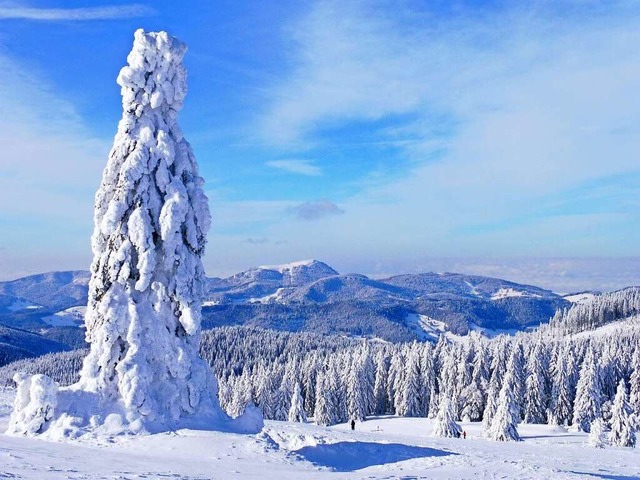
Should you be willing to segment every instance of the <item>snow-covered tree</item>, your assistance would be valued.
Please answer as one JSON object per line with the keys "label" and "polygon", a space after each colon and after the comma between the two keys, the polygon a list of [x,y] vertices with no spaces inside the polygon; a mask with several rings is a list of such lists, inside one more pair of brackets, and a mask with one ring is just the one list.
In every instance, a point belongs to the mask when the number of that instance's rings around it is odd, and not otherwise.
{"label": "snow-covered tree", "polygon": [[609,435],[609,440],[612,445],[624,447],[635,447],[636,443],[636,433],[630,417],[632,412],[628,402],[625,382],[622,380],[618,386],[612,410],[611,427],[611,431]]}
{"label": "snow-covered tree", "polygon": [[403,376],[404,380],[399,391],[399,404],[396,405],[396,413],[401,416],[413,417],[422,416],[420,392],[421,388],[420,379],[420,359],[416,351],[412,349],[407,359],[406,369]]}
{"label": "snow-covered tree", "polygon": [[304,404],[303,399],[301,393],[301,389],[300,384],[296,381],[291,401],[291,405],[288,416],[288,422],[301,422],[303,423],[307,421],[306,414],[304,408]]}
{"label": "snow-covered tree", "polygon": [[451,400],[447,397],[443,395],[433,431],[433,435],[437,437],[459,437],[462,431],[461,427],[456,421]]}
{"label": "snow-covered tree", "polygon": [[607,444],[607,438],[606,431],[603,420],[601,418],[597,418],[592,422],[590,427],[590,431],[587,444],[591,447],[596,448],[604,448]]}
{"label": "snow-covered tree", "polygon": [[326,426],[338,423],[337,416],[337,406],[334,402],[335,396],[325,373],[324,371],[317,374],[316,397],[316,401],[314,413],[314,420],[317,425],[322,425]]}
{"label": "snow-covered tree", "polygon": [[548,400],[547,389],[547,381],[545,376],[548,366],[545,360],[543,343],[538,340],[529,358],[527,369],[528,375],[526,379],[525,400],[525,407],[524,418],[526,423],[546,423],[547,417]]}
{"label": "snow-covered tree", "polygon": [[[127,65],[120,72],[117,81],[121,87],[123,112],[100,186],[96,194],[92,243],[93,258],[85,322],[90,351],[85,360],[79,383],[69,391],[60,390],[60,395],[71,398],[78,390],[97,396],[94,402],[65,402],[78,411],[64,413],[84,420],[74,422],[78,428],[92,428],[89,418],[105,417],[109,410],[123,413],[123,430],[132,431],[173,428],[181,418],[199,416],[214,421],[227,421],[218,403],[216,381],[207,365],[199,356],[201,313],[205,277],[202,262],[210,219],[209,209],[195,157],[177,122],[177,116],[186,95],[186,73],[182,62],[187,46],[165,33],[147,33],[137,30]],[[91,405],[100,405],[108,411],[90,412]]]}
{"label": "snow-covered tree", "polygon": [[574,406],[574,412],[573,423],[575,428],[580,431],[589,432],[591,422],[597,418],[601,418],[601,408],[602,404],[601,397],[599,369],[596,363],[593,351],[590,349],[587,353],[581,367]]}
{"label": "snow-covered tree", "polygon": [[629,400],[630,406],[637,416],[640,416],[640,347],[634,351],[632,366],[632,372],[630,378],[630,398]]}
{"label": "snow-covered tree", "polygon": [[561,349],[555,364],[551,395],[549,423],[559,425],[568,425],[572,418],[571,383],[572,374],[569,371],[568,357],[571,353],[569,349]]}
{"label": "snow-covered tree", "polygon": [[520,419],[519,410],[516,402],[517,376],[513,370],[509,370],[505,376],[504,383],[501,389],[495,413],[491,421],[489,429],[485,431],[486,438],[497,441],[519,441],[520,437],[516,427]]}

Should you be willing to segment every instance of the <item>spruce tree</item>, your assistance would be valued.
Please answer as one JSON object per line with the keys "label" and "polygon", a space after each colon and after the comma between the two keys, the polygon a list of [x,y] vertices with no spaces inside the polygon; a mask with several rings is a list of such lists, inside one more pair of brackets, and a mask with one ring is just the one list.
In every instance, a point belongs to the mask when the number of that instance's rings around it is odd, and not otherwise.
{"label": "spruce tree", "polygon": [[625,382],[621,380],[618,386],[613,405],[611,424],[611,431],[609,435],[609,440],[612,445],[623,447],[636,447],[636,432],[631,420],[631,409],[628,403],[628,399]]}
{"label": "spruce tree", "polygon": [[433,435],[437,437],[459,437],[462,431],[461,427],[455,422],[455,415],[451,401],[448,397],[443,395],[435,422],[436,422],[433,431]]}
{"label": "spruce tree", "polygon": [[591,423],[597,418],[601,418],[601,407],[602,405],[600,383],[599,370],[595,360],[593,350],[589,349],[586,355],[581,368],[576,394],[574,409],[573,423],[575,428],[580,431],[589,432]]}
{"label": "spruce tree", "polygon": [[517,428],[520,417],[518,405],[516,404],[517,376],[513,370],[508,370],[502,387],[500,393],[495,414],[491,420],[488,430],[485,430],[485,436],[489,439],[497,441],[519,441],[520,437]]}
{"label": "spruce tree", "polygon": [[527,367],[527,371],[528,375],[525,384],[525,408],[524,419],[526,423],[532,423],[537,424],[546,423],[547,419],[548,396],[546,391],[547,385],[545,374],[548,368],[545,361],[542,343],[538,340],[531,354]]}
{"label": "spruce tree", "polygon": [[597,418],[592,422],[590,427],[590,431],[587,444],[591,447],[596,448],[604,448],[607,443],[607,437],[603,420],[601,418]]}
{"label": "spruce tree", "polygon": [[296,382],[293,392],[291,401],[291,405],[288,416],[288,422],[298,422],[305,423],[307,419],[304,408],[304,404],[303,399],[301,393],[301,388],[299,382]]}

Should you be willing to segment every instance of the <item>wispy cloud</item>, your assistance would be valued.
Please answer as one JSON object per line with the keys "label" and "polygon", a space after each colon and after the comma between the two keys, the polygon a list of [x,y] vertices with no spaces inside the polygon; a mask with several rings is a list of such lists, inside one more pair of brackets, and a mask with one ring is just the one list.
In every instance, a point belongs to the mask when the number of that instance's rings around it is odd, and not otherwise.
{"label": "wispy cloud", "polygon": [[79,21],[102,20],[141,17],[155,14],[157,12],[153,8],[140,4],[79,8],[44,8],[18,7],[4,7],[0,6],[0,20],[13,19],[18,19],[44,21]]}
{"label": "wispy cloud", "polygon": [[[640,68],[639,32],[640,6],[622,2],[603,8],[584,2],[578,10],[569,2],[541,2],[536,9],[520,6],[470,10],[465,7],[447,17],[431,11],[413,12],[392,2],[342,2],[329,0],[317,3],[292,29],[296,69],[271,91],[274,102],[264,116],[264,135],[275,143],[306,140],[320,142],[327,130],[344,132],[383,119],[392,119],[393,128],[372,131],[372,140],[400,140],[394,153],[411,165],[402,174],[367,186],[340,204],[350,214],[337,218],[329,241],[312,222],[304,232],[304,241],[315,242],[319,251],[346,252],[355,240],[363,247],[352,255],[390,257],[400,250],[409,258],[429,249],[434,255],[585,255],[632,255],[640,238],[640,226],[633,202],[610,202],[594,210],[584,200],[592,192],[587,186],[604,178],[620,178],[636,172],[640,129],[637,125],[640,97],[636,94]],[[638,198],[640,186],[627,187],[630,198]],[[283,233],[296,239],[296,226]],[[584,206],[579,212],[570,209],[576,202]]]}
{"label": "wispy cloud", "polygon": [[309,160],[295,159],[284,159],[282,160],[274,160],[265,162],[266,166],[291,173],[308,176],[318,176],[322,175],[322,169]]}
{"label": "wispy cloud", "polygon": [[329,216],[344,214],[344,210],[342,209],[336,204],[327,200],[321,200],[323,201],[305,202],[291,208],[290,210],[294,215],[296,219],[308,221],[317,220]]}

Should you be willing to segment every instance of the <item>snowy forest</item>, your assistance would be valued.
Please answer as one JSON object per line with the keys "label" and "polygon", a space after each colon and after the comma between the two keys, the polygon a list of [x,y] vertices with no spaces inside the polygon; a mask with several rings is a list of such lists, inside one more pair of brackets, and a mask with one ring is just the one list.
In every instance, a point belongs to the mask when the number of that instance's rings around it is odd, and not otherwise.
{"label": "snowy forest", "polygon": [[[578,431],[590,432],[596,447],[606,441],[619,446],[634,446],[640,411],[640,335],[637,316],[594,331],[594,325],[602,325],[601,316],[624,318],[638,310],[638,289],[628,289],[614,294],[606,294],[557,314],[550,324],[532,332],[490,339],[477,334],[464,337],[442,335],[437,343],[389,343],[380,340],[281,332],[244,327],[224,327],[203,332],[200,353],[218,377],[220,403],[231,416],[239,416],[250,403],[257,405],[266,419],[297,421],[312,420],[319,425],[331,425],[352,420],[365,421],[368,416],[391,414],[406,417],[429,417],[437,419],[437,434],[454,437],[459,431],[456,420],[482,422],[486,437],[498,440],[519,440],[518,427],[519,422],[569,426]],[[10,385],[13,372],[20,371],[46,373],[63,385],[75,382],[86,350],[77,350],[14,363],[0,369],[0,384]],[[568,335],[568,331],[583,333]]]}

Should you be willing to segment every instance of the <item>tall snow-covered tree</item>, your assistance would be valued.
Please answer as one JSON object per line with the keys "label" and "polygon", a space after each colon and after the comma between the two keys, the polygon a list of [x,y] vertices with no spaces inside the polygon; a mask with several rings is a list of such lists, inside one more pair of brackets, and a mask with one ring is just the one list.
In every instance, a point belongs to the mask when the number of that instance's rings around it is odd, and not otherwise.
{"label": "tall snow-covered tree", "polygon": [[317,425],[322,425],[326,426],[338,423],[337,414],[337,405],[335,405],[335,395],[325,372],[322,371],[317,374],[316,395],[316,400],[314,414],[314,420]]}
{"label": "tall snow-covered tree", "polygon": [[612,445],[624,447],[636,447],[636,434],[634,426],[631,420],[632,411],[628,403],[628,399],[625,382],[621,380],[618,386],[613,405],[611,424],[611,431],[609,435],[609,440]]}
{"label": "tall snow-covered tree", "polygon": [[571,386],[572,378],[572,374],[569,370],[568,357],[566,356],[571,353],[569,349],[561,349],[555,362],[550,403],[549,423],[559,425],[567,425],[571,422],[572,416]]}
{"label": "tall snow-covered tree", "polygon": [[[109,410],[123,413],[123,422],[129,431],[172,428],[182,419],[196,415],[227,421],[218,403],[216,381],[208,366],[199,356],[202,303],[205,279],[202,258],[211,219],[195,157],[176,120],[186,94],[186,73],[182,62],[187,46],[164,32],[150,33],[137,30],[127,66],[120,71],[117,82],[121,86],[123,113],[95,200],[92,267],[85,324],[90,351],[84,362],[79,383],[61,395],[71,397],[78,391],[98,396],[95,402],[68,402],[75,410],[67,414],[83,418],[87,429],[93,412],[104,418]],[[107,410],[99,412],[79,411],[92,408],[89,403]]]}
{"label": "tall snow-covered tree", "polygon": [[374,389],[374,414],[381,415],[389,412],[390,408],[387,389],[388,385],[388,365],[386,356],[380,352],[376,359],[376,365]]}
{"label": "tall snow-covered tree", "polygon": [[527,377],[525,383],[525,407],[524,418],[526,423],[546,423],[547,419],[548,398],[547,389],[547,381],[545,375],[548,369],[544,353],[542,342],[538,341],[530,355],[527,367]]}
{"label": "tall snow-covered tree", "polygon": [[304,404],[301,392],[300,384],[296,381],[294,388],[291,401],[291,405],[288,416],[288,422],[301,422],[303,423],[307,421],[306,414],[304,408]]}
{"label": "tall snow-covered tree", "polygon": [[443,394],[433,431],[433,435],[437,437],[459,437],[462,431],[460,425],[456,422],[452,402],[446,395]]}
{"label": "tall snow-covered tree", "polygon": [[599,369],[594,356],[593,350],[591,348],[586,355],[581,368],[574,405],[574,412],[573,421],[574,427],[580,431],[589,432],[591,423],[597,418],[601,418],[601,408],[602,404],[601,395],[601,386],[600,382]]}
{"label": "tall snow-covered tree", "polygon": [[422,416],[420,392],[421,388],[420,379],[420,359],[417,351],[413,350],[408,354],[407,363],[405,366],[404,381],[399,390],[399,402],[396,408],[397,415],[409,417],[413,417]]}
{"label": "tall snow-covered tree", "polygon": [[95,229],[92,240],[93,260],[86,317],[87,339],[92,346],[82,371],[80,385],[84,389],[103,393],[107,397],[121,399],[126,408],[146,419],[165,418],[176,421],[182,414],[195,412],[200,402],[212,397],[214,381],[206,365],[198,356],[200,333],[200,311],[203,293],[204,271],[201,260],[210,223],[208,205],[194,156],[177,123],[177,116],[186,94],[186,73],[181,61],[187,47],[165,33],[146,33],[138,29],[128,63],[118,75],[118,84],[122,87],[123,114],[95,202]]}
{"label": "tall snow-covered tree", "polygon": [[630,378],[630,398],[629,400],[630,406],[637,416],[640,418],[640,348],[637,348],[634,353],[632,363],[632,372]]}
{"label": "tall snow-covered tree", "polygon": [[516,391],[519,387],[517,384],[517,376],[514,370],[510,369],[505,376],[503,385],[500,391],[496,410],[491,421],[489,429],[484,431],[486,438],[497,441],[519,441],[520,437],[517,428],[520,416],[516,398]]}

